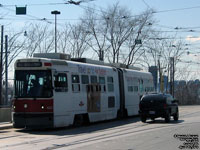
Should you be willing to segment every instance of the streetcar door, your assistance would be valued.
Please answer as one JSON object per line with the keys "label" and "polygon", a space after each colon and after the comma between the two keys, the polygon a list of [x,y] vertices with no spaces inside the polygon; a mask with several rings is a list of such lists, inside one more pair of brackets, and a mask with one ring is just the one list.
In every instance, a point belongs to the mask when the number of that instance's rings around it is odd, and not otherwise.
{"label": "streetcar door", "polygon": [[124,81],[124,74],[122,69],[118,68],[118,73],[119,83],[119,87],[120,101],[120,109],[119,116],[122,117],[125,115],[125,96]]}
{"label": "streetcar door", "polygon": [[101,103],[100,98],[101,100],[100,93],[100,85],[96,83],[97,84],[92,83],[94,84],[88,84],[87,87],[87,111],[90,112],[100,112],[101,110]]}
{"label": "streetcar door", "polygon": [[63,126],[67,125],[68,124],[67,120],[70,120],[66,118],[67,116],[67,110],[69,110],[70,104],[69,100],[66,98],[70,97],[67,95],[69,94],[68,89],[68,74],[65,72],[54,72],[54,105],[54,124],[56,127]]}

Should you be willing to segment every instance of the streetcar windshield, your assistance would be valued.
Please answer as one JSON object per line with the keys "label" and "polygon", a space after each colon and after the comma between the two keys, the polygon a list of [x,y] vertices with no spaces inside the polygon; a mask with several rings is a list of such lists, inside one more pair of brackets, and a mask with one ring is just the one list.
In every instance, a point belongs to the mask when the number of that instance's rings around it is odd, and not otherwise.
{"label": "streetcar windshield", "polygon": [[47,98],[52,97],[52,82],[51,71],[43,70],[16,70],[15,73],[15,97],[18,98]]}

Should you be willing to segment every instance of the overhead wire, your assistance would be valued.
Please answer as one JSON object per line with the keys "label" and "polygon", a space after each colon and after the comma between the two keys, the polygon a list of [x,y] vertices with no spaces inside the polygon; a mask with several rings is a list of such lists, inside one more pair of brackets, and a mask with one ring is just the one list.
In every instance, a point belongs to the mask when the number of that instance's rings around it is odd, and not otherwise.
{"label": "overhead wire", "polygon": [[[78,6],[80,2],[81,3],[85,3],[93,1],[96,1],[94,0],[84,0],[76,2],[71,0],[63,3],[48,3],[44,4],[46,3],[40,4],[27,4],[24,6],[35,6],[50,5],[57,5],[66,4],[64,5],[69,4],[73,4]],[[31,20],[42,21],[46,22],[50,24],[51,24],[55,23],[49,20],[53,20],[55,19],[39,18],[38,17],[28,14],[25,15],[31,18],[29,18],[21,16],[17,16],[21,18],[22,21],[23,20]],[[14,12],[16,11],[14,10],[6,7],[11,7],[15,6],[16,8],[16,5],[6,5],[0,4],[0,8],[6,9],[6,10]],[[0,18],[0,20],[20,20],[21,19],[12,18],[7,18],[3,17],[5,18]],[[81,20],[79,19],[56,19],[59,20]],[[63,26],[63,24],[57,23],[58,25]]]}
{"label": "overhead wire", "polygon": [[150,8],[151,9],[150,5],[144,0],[141,1],[148,7],[146,8]]}
{"label": "overhead wire", "polygon": [[[151,12],[155,14],[156,13],[170,12],[177,11],[192,9],[195,9],[200,8],[200,6],[195,6],[191,7],[179,8],[173,9],[161,10],[157,11],[153,11]],[[62,5],[71,4],[75,4],[73,3],[69,3],[72,1],[66,1],[68,2],[60,3],[49,3],[33,4],[25,4],[25,6],[36,6],[51,5]],[[81,7],[81,8],[89,10],[90,8],[91,10],[91,7],[89,7],[81,5],[77,2],[78,3],[77,6]],[[0,8],[3,7],[12,7],[17,5],[6,5],[0,4]],[[96,0],[83,0],[78,2],[82,3],[94,1]],[[145,5],[149,8],[151,8],[148,3],[147,4],[145,0],[142,0]],[[133,15],[131,16],[126,16],[129,17],[136,17],[140,15]],[[100,10],[96,9],[94,10],[102,12],[104,10]],[[200,28],[200,27],[193,27],[196,28]],[[31,16],[34,17],[36,16]],[[73,2],[75,2],[74,0]],[[95,8],[92,8],[93,9]]]}
{"label": "overhead wire", "polygon": [[[37,3],[33,4],[35,3],[31,4],[23,4],[26,6],[41,6],[56,5],[60,5],[73,4],[78,5],[80,3],[86,3],[91,2],[96,0],[83,0],[76,2],[77,1],[68,0],[68,1],[60,3]],[[0,4],[0,7],[15,7],[18,5],[6,5]]]}
{"label": "overhead wire", "polygon": [[[183,31],[186,29],[196,29],[200,28],[200,27],[182,27],[176,28],[169,26],[161,25],[157,25],[163,28],[174,29],[177,31],[167,30],[169,31],[154,31],[157,32],[192,32],[199,33],[200,31],[191,30]],[[28,20],[33,20],[44,21],[51,24],[54,22],[49,21],[54,19],[50,19],[42,18],[42,19],[32,15],[27,14],[28,17],[32,17],[30,18],[19,16],[23,19]],[[195,9],[200,8],[200,6],[196,6],[194,7],[190,7],[175,9],[164,10],[153,12],[151,13],[160,13],[176,11],[186,10],[191,9]],[[35,6],[52,5],[65,5],[68,3],[49,3],[45,4],[30,4],[26,6]],[[15,11],[6,7],[17,6],[15,5],[1,5],[0,3],[0,8],[2,8],[6,9],[10,11]],[[188,63],[197,64],[199,65],[200,63],[196,62],[188,61],[180,61],[183,63]],[[91,9],[91,7],[89,7],[82,5],[76,5],[84,9],[88,9],[87,10]],[[56,19],[59,20],[81,20],[79,19]],[[8,19],[13,20],[13,19],[14,18],[2,18],[0,19],[10,20]],[[97,10],[95,11],[102,12],[103,10],[94,9]],[[140,15],[135,15],[133,16],[128,16],[131,17],[136,17]],[[122,16],[121,18],[117,18],[120,19],[124,19]],[[195,37],[187,37],[190,38],[195,38]],[[172,39],[172,38],[164,38],[167,39]],[[147,3],[143,0],[141,0],[145,3]],[[14,19],[14,20],[18,20],[16,19]],[[97,15],[99,15],[98,13]]]}
{"label": "overhead wire", "polygon": [[[160,31],[156,31],[156,30],[152,32],[177,32],[175,33],[180,32],[192,32],[199,33],[200,31],[192,30],[185,30],[185,31],[182,29],[189,29],[194,28],[192,29],[200,28],[200,27],[186,27],[176,28],[169,26],[164,25],[160,25],[156,24],[159,26],[164,28],[175,29],[179,29],[175,31],[174,30]],[[54,19],[40,18],[36,17],[32,15],[27,14],[27,16],[32,17],[30,18],[20,16],[22,20],[31,20],[44,21],[51,24],[54,22],[49,21]],[[175,9],[165,10],[156,12],[156,13],[163,12],[172,11],[176,11],[188,9],[200,8],[200,6],[194,6],[196,7],[191,7]],[[27,6],[31,6],[48,5],[56,5],[65,4],[69,4],[69,2],[65,2],[63,3],[49,3],[43,4],[45,3],[41,4],[30,4]],[[14,10],[7,8],[4,7],[7,6],[17,6],[15,5],[4,5],[0,4],[0,8],[2,8],[6,9],[10,11],[14,11]],[[81,5],[76,5],[84,9],[88,9],[87,10],[91,9],[91,7],[89,7]],[[14,20],[12,19],[14,18],[1,18],[1,20]],[[56,19],[59,20],[81,20],[79,19]],[[97,11],[102,12],[103,10],[94,9]],[[134,15],[136,16],[128,16],[130,17],[134,17],[139,15]],[[124,19],[124,15],[123,17],[117,19]],[[143,1],[145,4],[147,3],[143,0]],[[19,19],[14,19],[15,20],[21,20]],[[95,1],[93,0],[88,0],[91,1]],[[87,1],[83,1],[81,2],[85,2]],[[154,11],[153,13],[155,13]],[[100,18],[99,19],[100,21]]]}
{"label": "overhead wire", "polygon": [[[42,3],[44,4],[41,3],[39,4],[25,4],[25,6],[41,6],[54,5],[62,5],[67,3]],[[0,7],[15,7],[18,5],[6,5],[0,4]]]}
{"label": "overhead wire", "polygon": [[[52,22],[49,21],[43,18],[43,19],[37,17],[29,14],[26,14],[26,16],[33,18],[39,21],[44,21],[51,24]],[[9,11],[15,12],[15,10],[9,8],[1,7],[0,8],[1,8],[5,9]],[[26,19],[27,19],[27,17],[21,16],[19,17]]]}
{"label": "overhead wire", "polygon": [[[193,9],[200,8],[200,6],[195,6],[191,7],[182,8],[172,9],[164,10],[153,12],[151,13],[158,13],[172,11],[177,11],[189,9]],[[51,5],[61,5],[72,4],[68,2],[71,2],[69,1],[62,3],[51,3],[35,4],[27,4],[24,6],[34,6]],[[158,25],[165,28],[174,29],[180,29],[178,30],[187,29],[193,29],[200,28],[200,27],[182,27],[178,28],[176,27],[174,28],[169,26],[163,25]],[[104,12],[108,13],[102,9],[100,10],[96,9],[86,6],[78,4],[77,6],[78,6],[84,9],[89,10],[93,9],[100,12]],[[42,19],[31,15],[26,15],[31,17],[34,18],[35,18],[36,21],[37,20],[48,21],[43,18]],[[6,7],[17,6],[15,5],[6,5],[0,4],[0,8]],[[78,2],[85,2],[96,1],[94,0],[83,0],[81,1]],[[60,20],[81,20],[79,19],[57,19]],[[125,16],[128,18],[132,17],[136,17],[140,15],[133,15],[131,16]],[[124,19],[125,17],[124,15],[123,17],[119,17],[118,19]],[[146,4],[144,5],[148,5],[150,7],[146,2],[147,1],[141,0]],[[193,32],[191,31],[183,31],[186,32]],[[172,32],[170,31],[165,31],[168,32]],[[30,20],[34,20],[34,19],[30,19]],[[101,18],[97,19],[100,20],[100,19]],[[15,10],[10,10],[13,11]],[[52,19],[47,19],[50,20]],[[1,19],[3,19],[2,17]],[[24,19],[26,19],[25,17]]]}
{"label": "overhead wire", "polygon": [[171,12],[180,11],[187,10],[200,8],[200,6],[191,6],[193,7],[189,7],[179,8],[171,9],[163,10],[155,11],[152,13],[160,13]]}

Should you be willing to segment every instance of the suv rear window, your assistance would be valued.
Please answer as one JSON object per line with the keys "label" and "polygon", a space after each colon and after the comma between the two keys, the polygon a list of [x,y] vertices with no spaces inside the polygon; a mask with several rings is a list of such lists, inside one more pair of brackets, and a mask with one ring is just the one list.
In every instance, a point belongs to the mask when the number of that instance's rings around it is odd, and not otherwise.
{"label": "suv rear window", "polygon": [[151,100],[158,101],[162,101],[166,100],[166,97],[164,95],[160,94],[151,94],[153,95],[149,95],[143,96],[141,100],[144,101],[153,101]]}

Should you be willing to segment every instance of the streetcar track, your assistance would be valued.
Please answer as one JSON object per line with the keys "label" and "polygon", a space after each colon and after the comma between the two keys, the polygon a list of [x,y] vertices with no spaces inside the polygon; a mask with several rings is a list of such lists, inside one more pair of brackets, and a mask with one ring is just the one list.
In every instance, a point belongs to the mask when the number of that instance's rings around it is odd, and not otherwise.
{"label": "streetcar track", "polygon": [[[125,135],[130,134],[141,132],[143,132],[156,129],[169,128],[169,126],[162,126],[158,127],[155,127],[146,129],[136,130],[138,131],[127,132],[119,134],[118,133],[116,134],[106,136],[108,135],[102,135],[95,137],[93,137],[85,139],[80,140],[65,144],[59,144],[61,145],[57,144],[58,145],[54,144],[54,146],[45,148],[46,149],[41,149],[44,150],[51,150],[60,148],[67,147],[80,144],[84,143],[84,144],[89,142],[98,141],[104,139],[104,140],[109,139],[115,137],[115,138],[121,136]],[[171,125],[170,124],[170,128],[172,126],[172,127],[176,125]],[[200,122],[194,122],[196,123],[200,123]],[[101,138],[98,138],[99,137]]]}
{"label": "streetcar track", "polygon": [[[58,128],[58,132],[59,133],[54,133],[42,134],[45,135],[52,135],[54,134],[59,136],[64,136],[64,135],[68,134],[67,137],[73,137],[85,134],[95,133],[99,133],[104,132],[110,130],[108,131],[116,130],[120,130],[128,127],[125,125],[132,126],[128,128],[131,128],[140,126],[142,125],[134,125],[133,127],[132,123],[136,123],[138,120],[138,119],[133,121],[129,121],[130,119],[124,121],[128,121],[128,123],[123,123],[122,125],[123,120],[120,120],[119,124],[112,126],[114,125],[109,125],[105,127],[101,127],[102,124],[98,124],[98,127],[93,130],[93,128],[91,128],[87,131],[81,132],[83,131],[76,131],[78,130],[76,129],[83,130],[85,129],[83,128],[88,128],[88,127],[72,128],[73,130],[77,130],[74,132],[75,131],[69,131],[68,133],[68,131],[63,135],[63,133],[61,135],[59,132],[64,132]],[[26,130],[20,130],[16,132],[22,132],[31,134],[35,135],[40,134],[41,136],[41,133],[33,133],[36,131],[32,131],[30,132]],[[11,136],[7,137],[0,137],[0,139],[9,138],[17,137],[21,136],[25,136],[20,134],[20,135]],[[94,127],[95,126],[96,128],[96,123],[95,125],[91,124],[90,127]],[[80,132],[78,134],[75,132]],[[53,130],[49,131],[52,132],[52,131]],[[116,120],[115,122],[117,122]],[[126,130],[128,129],[124,129]],[[46,132],[45,130],[44,132]],[[54,139],[53,137],[52,139]]]}
{"label": "streetcar track", "polygon": [[196,111],[196,112],[189,113],[187,114],[181,115],[179,116],[184,118],[186,116],[192,115],[198,113],[200,113],[200,111]]}
{"label": "streetcar track", "polygon": [[[106,131],[104,130],[101,131],[89,133],[84,133],[84,134],[82,133],[74,135],[69,135],[55,138],[55,137],[48,138],[35,140],[32,141],[19,143],[6,146],[4,147],[18,146],[24,144],[35,144],[47,141],[56,140],[62,139],[66,139],[75,137],[82,136],[86,134],[90,134],[97,133],[105,132]],[[121,130],[116,132],[121,132],[131,129],[129,128],[133,128],[134,127],[130,127],[122,130],[118,129],[119,130]],[[142,126],[140,125],[136,126],[136,128],[148,125],[146,124],[142,125]],[[105,133],[103,135],[99,135],[101,136],[105,135]],[[0,147],[0,148],[4,148],[2,147]],[[108,134],[110,134],[109,132]]]}
{"label": "streetcar track", "polygon": [[[55,149],[63,147],[66,147],[74,145],[81,144],[85,142],[100,141],[98,140],[106,139],[114,137],[118,137],[124,135],[136,133],[140,132],[144,132],[150,130],[166,128],[173,127],[177,125],[185,126],[183,125],[187,124],[200,123],[200,121],[198,122],[189,123],[179,124],[172,124],[167,126],[165,125],[157,127],[147,128],[149,129],[143,129],[135,131],[129,132],[131,131],[125,132],[123,131],[129,130],[129,128],[125,130],[120,131],[117,133],[104,133],[100,135],[91,137],[89,138],[79,140],[71,142],[71,143],[64,144],[58,145],[55,144],[53,147],[49,147],[42,150],[48,150]],[[54,140],[65,139],[69,138],[84,135],[82,134],[79,135],[71,136],[55,138],[56,137],[45,139],[32,141],[19,143],[11,145],[9,145],[1,147],[0,148],[11,147],[13,147],[21,145],[33,144],[37,144],[42,142]],[[139,125],[131,129],[137,129],[135,128],[143,127],[149,125],[147,122],[146,124],[142,125],[143,126]],[[121,132],[123,133],[118,133]]]}
{"label": "streetcar track", "polygon": [[14,135],[14,136],[2,137],[0,137],[0,139],[6,139],[10,138],[24,136],[22,135]]}
{"label": "streetcar track", "polygon": [[[36,144],[48,141],[71,138],[84,136],[84,135],[89,133],[90,134],[97,133],[101,135],[95,136],[93,136],[89,138],[86,138],[68,143],[63,144],[59,145],[60,144],[55,144],[51,147],[49,147],[42,150],[49,150],[54,149],[71,146],[94,141],[98,141],[104,139],[106,139],[105,140],[109,138],[118,137],[123,135],[132,134],[140,132],[148,132],[146,131],[151,130],[158,129],[167,128],[179,125],[183,126],[188,124],[199,123],[200,123],[200,120],[198,123],[198,121],[196,122],[188,123],[184,123],[170,124],[164,125],[157,127],[150,128],[146,129],[142,129],[135,131],[130,132],[126,132],[127,130],[141,128],[150,124],[152,123],[150,122],[145,124],[133,125],[131,125],[135,122],[129,124],[128,127],[124,124],[126,126],[111,128],[110,130],[109,126],[107,129],[103,129],[99,131],[96,128],[96,131],[92,132],[86,132],[74,135],[70,135],[59,137],[52,137],[43,139],[39,139],[31,141],[23,142],[10,145],[8,145],[0,147],[1,148],[6,148],[24,145],[31,144]],[[198,112],[188,113],[190,114],[186,114],[179,116],[182,118],[184,118],[190,115],[195,114],[200,112],[199,110]],[[11,138],[16,137],[23,136],[25,135],[15,135],[17,136],[3,137],[6,138]],[[105,131],[109,131],[107,130],[112,131],[116,130],[115,133],[104,133]],[[101,134],[102,132],[104,134]],[[0,138],[0,139],[4,139],[2,138]],[[81,130],[80,127],[79,129]]]}
{"label": "streetcar track", "polygon": [[[92,128],[90,131],[90,129],[87,131],[85,131],[81,133],[74,133],[75,132],[74,131],[69,131],[68,133],[68,130],[65,134],[65,135],[68,134],[67,136],[69,137],[73,137],[85,134],[94,133],[98,133],[103,132],[109,130],[111,130],[109,131],[119,129],[126,128],[126,126],[122,126],[122,125],[131,124],[135,122],[135,121],[130,121],[130,123],[128,119],[128,123],[125,123],[121,124],[122,121],[120,120],[119,126],[121,127],[116,127],[119,125],[113,126],[103,127],[99,126],[103,124],[98,124],[99,128],[100,129],[96,128],[94,132]],[[30,132],[26,130],[19,130],[19,131],[17,130],[16,132],[20,132],[32,134],[35,135],[40,134],[42,133],[33,133],[36,131],[32,131]],[[23,136],[25,135],[21,135],[21,134],[19,135],[12,136],[6,137],[0,137],[0,139],[10,138]],[[80,132],[78,131],[76,129],[82,130],[80,129],[84,128],[88,128],[86,127],[81,127],[79,128],[75,127],[77,128],[72,128],[72,129],[77,131],[75,131],[76,132]],[[59,129],[55,129],[59,132],[63,132],[63,130],[61,130],[58,128]],[[46,135],[50,135],[55,134],[57,133],[47,133],[49,134],[44,134]],[[60,136],[64,136],[62,134],[58,135],[60,134],[58,132],[57,135]],[[96,124],[94,126],[92,123],[90,127],[94,127]],[[47,131],[42,131],[43,133]],[[73,134],[74,135],[69,135],[69,134]],[[52,130],[49,132],[53,132]],[[139,120],[135,120],[137,121]],[[132,128],[131,126],[130,128]]]}

